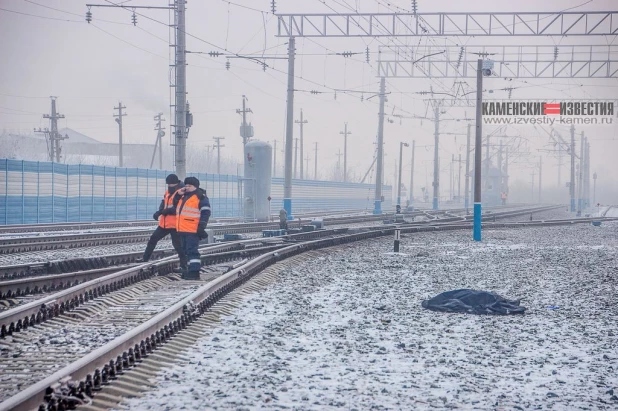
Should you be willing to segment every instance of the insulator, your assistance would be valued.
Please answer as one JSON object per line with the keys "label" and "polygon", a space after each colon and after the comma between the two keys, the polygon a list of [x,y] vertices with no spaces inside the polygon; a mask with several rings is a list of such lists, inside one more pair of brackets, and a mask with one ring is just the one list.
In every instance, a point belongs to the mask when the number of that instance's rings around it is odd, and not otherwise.
{"label": "insulator", "polygon": [[230,62],[228,59],[226,62],[226,66],[225,64],[227,70],[229,70],[231,66]]}
{"label": "insulator", "polygon": [[87,20],[88,24],[90,24],[92,20],[92,12],[88,11],[86,13],[86,22]]}
{"label": "insulator", "polygon": [[554,60],[556,60],[558,56],[559,51],[558,47],[555,47],[554,50]]}
{"label": "insulator", "polygon": [[369,63],[370,61],[370,56],[369,47],[367,47],[366,50],[366,62]]}
{"label": "insulator", "polygon": [[133,12],[131,19],[134,26],[136,26],[137,22],[137,16],[135,12]]}
{"label": "insulator", "polygon": [[418,6],[417,4],[417,0],[412,0],[412,11],[415,16],[417,13]]}

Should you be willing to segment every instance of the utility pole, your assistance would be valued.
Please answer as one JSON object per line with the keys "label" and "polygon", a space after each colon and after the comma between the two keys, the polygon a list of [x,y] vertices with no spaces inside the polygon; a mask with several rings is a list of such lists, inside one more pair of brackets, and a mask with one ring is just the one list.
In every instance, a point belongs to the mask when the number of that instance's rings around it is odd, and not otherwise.
{"label": "utility pole", "polygon": [[509,161],[509,149],[507,145],[506,149],[505,158],[505,191],[507,195],[507,199],[508,199],[509,189],[509,175],[508,171]]}
{"label": "utility pole", "polygon": [[273,166],[273,177],[276,177],[277,165],[276,157],[277,149],[277,140],[275,139],[273,143],[274,143],[274,147],[273,160],[274,161]]}
{"label": "utility pole", "polygon": [[562,159],[562,146],[560,145],[558,145],[558,186],[560,189],[561,185],[561,177]]}
{"label": "utility pole", "polygon": [[458,204],[460,204],[461,200],[461,170],[462,166],[461,153],[459,153],[458,158]]}
{"label": "utility pole", "polygon": [[577,215],[581,215],[582,211],[582,199],[583,189],[584,175],[583,177],[584,169],[584,133],[582,130],[580,139],[579,155],[579,173],[577,176],[577,185],[578,183],[577,192]]}
{"label": "utility pole", "polygon": [[482,82],[483,60],[478,58],[477,65],[476,120],[475,153],[474,208],[473,231],[473,239],[476,241],[481,241],[481,215],[482,211],[481,196],[481,168],[482,158],[481,154],[482,146]]}
{"label": "utility pole", "polygon": [[317,169],[318,159],[317,161],[318,144],[319,143],[315,142],[315,146],[314,163],[315,161],[314,170],[314,179],[317,180],[318,178]]}
{"label": "utility pole", "polygon": [[[251,109],[246,107],[246,103],[247,99],[245,95],[242,95],[242,110],[238,108],[235,112],[242,115],[242,122],[240,131],[240,135],[243,140],[243,149],[246,144],[249,138],[253,137],[254,133],[253,132],[253,128],[251,124],[247,125],[246,118],[246,113],[252,113]],[[244,149],[243,151],[243,158],[244,156]]]}
{"label": "utility pole", "polygon": [[404,142],[400,142],[399,165],[398,178],[397,183],[398,181],[397,194],[397,206],[401,207],[401,196],[402,176],[402,168],[403,162],[402,151],[404,146],[409,148],[409,144]]}
{"label": "utility pole", "polygon": [[[308,121],[303,119],[303,111],[301,108],[300,113],[300,120],[301,121],[297,120],[294,122],[300,125],[300,156],[301,160],[300,165],[300,179],[304,179],[303,157],[304,153],[303,148],[304,144],[303,135],[304,124],[308,123]],[[295,167],[295,178],[296,176],[296,165]]]}
{"label": "utility pole", "polygon": [[413,204],[413,200],[414,174],[414,170],[415,150],[415,140],[413,140],[412,147],[411,171],[410,181],[409,196],[409,202],[411,206]]}
{"label": "utility pole", "polygon": [[225,139],[225,137],[213,137],[214,140],[216,140],[215,146],[217,149],[217,174],[220,175],[220,149],[225,146],[221,144],[221,140]]}
{"label": "utility pole", "polygon": [[596,205],[596,188],[597,174],[595,171],[593,174],[593,205]]}
{"label": "utility pole", "polygon": [[588,141],[586,144],[586,170],[585,183],[586,187],[585,194],[585,200],[586,200],[584,205],[586,208],[590,207],[590,152],[590,144]]}
{"label": "utility pole", "polygon": [[92,18],[91,7],[104,7],[121,8],[126,10],[133,11],[132,19],[135,26],[137,23],[136,9],[149,9],[174,10],[174,23],[170,26],[175,28],[175,43],[173,46],[175,50],[175,61],[173,65],[175,76],[175,83],[171,85],[175,90],[175,100],[173,105],[175,112],[174,124],[170,125],[174,129],[173,133],[175,137],[175,153],[174,162],[176,169],[176,173],[180,179],[186,178],[186,141],[189,129],[192,125],[193,121],[193,117],[189,110],[189,106],[186,99],[187,92],[186,87],[186,27],[185,22],[186,0],[174,0],[169,6],[128,6],[121,4],[90,4],[86,4],[88,10],[86,14],[86,20],[90,25]]}
{"label": "utility pole", "polygon": [[308,166],[309,161],[309,157],[308,152],[305,158],[306,165],[305,169],[307,170],[307,180],[309,176],[308,177],[309,171],[309,164]]}
{"label": "utility pole", "polygon": [[571,163],[571,167],[569,188],[570,196],[570,212],[576,212],[575,205],[575,132],[574,125],[571,125],[570,131],[571,135],[571,145],[570,149]]}
{"label": "utility pole", "polygon": [[472,124],[468,123],[467,128],[467,134],[466,155],[466,159],[465,180],[464,207],[466,211],[467,215],[469,211],[469,195],[470,191],[469,184],[470,183],[469,179],[470,169],[469,171],[470,161],[470,130]]}
{"label": "utility pole", "polygon": [[450,176],[449,181],[450,179],[450,186],[449,184],[450,190],[451,200],[455,199],[455,175],[453,171],[453,164],[455,164],[455,154],[451,154],[451,163]]}
{"label": "utility pole", "polygon": [[377,150],[377,159],[376,182],[374,206],[373,214],[382,214],[381,206],[382,196],[383,163],[383,143],[384,121],[385,90],[385,77],[381,77],[380,81],[379,104],[379,118],[378,127]]}
{"label": "utility pole", "polygon": [[487,143],[486,150],[486,154],[485,173],[485,178],[486,184],[487,184],[489,176],[490,162],[490,153],[489,155],[490,147],[490,135],[488,134],[486,138]]}
{"label": "utility pole", "polygon": [[348,181],[347,180],[347,135],[352,134],[350,130],[349,132],[347,127],[349,123],[345,122],[344,125],[344,131],[341,131],[340,134],[345,136],[344,137],[344,182]]}
{"label": "utility pole", "polygon": [[192,116],[188,125],[187,122],[189,116],[186,95],[186,38],[185,15],[186,0],[175,0],[175,18],[176,28],[175,33],[176,41],[174,70],[175,68],[175,121],[174,127],[175,143],[175,157],[176,173],[180,179],[186,178],[186,142],[188,135],[188,129],[192,124]]}
{"label": "utility pole", "polygon": [[59,163],[61,160],[61,151],[60,140],[68,139],[68,135],[62,136],[58,131],[58,127],[57,120],[66,117],[62,114],[56,112],[56,101],[57,97],[51,95],[51,115],[45,114],[42,117],[50,120],[50,125],[51,129],[40,129],[34,131],[39,133],[43,133],[49,142],[48,153],[48,160],[51,162],[55,162]]}
{"label": "utility pole", "polygon": [[119,102],[119,106],[118,107],[114,107],[114,110],[118,110],[118,115],[114,114],[115,120],[118,124],[119,126],[119,167],[123,167],[123,147],[122,124],[122,117],[126,116],[127,114],[121,111],[127,107],[122,106],[122,102]]}
{"label": "utility pole", "polygon": [[500,174],[500,191],[503,192],[504,190],[503,185],[503,181],[502,160],[502,153],[503,147],[502,140],[500,140],[498,155],[497,162],[497,167]]}
{"label": "utility pole", "polygon": [[539,189],[538,200],[540,205],[542,202],[542,157],[539,157],[539,180],[538,184],[539,186],[538,191]]}
{"label": "utility pole", "polygon": [[439,133],[440,111],[440,105],[436,101],[434,109],[434,124],[435,128],[434,137],[434,170],[433,193],[433,210],[439,210]]}
{"label": "utility pole", "polygon": [[533,168],[531,176],[531,202],[534,203],[534,184],[535,174],[536,170]]}
{"label": "utility pole", "polygon": [[157,131],[157,137],[153,153],[151,160],[150,168],[152,169],[157,150],[158,147],[159,151],[159,169],[163,169],[162,162],[162,138],[165,134],[161,122],[166,120],[162,117],[163,113],[159,113],[158,115],[154,116],[154,118],[156,125],[154,130]]}
{"label": "utility pole", "polygon": [[[297,168],[298,150],[298,138],[295,138],[294,141],[294,179],[298,178],[297,177]],[[301,164],[302,162],[302,157],[301,159]]]}
{"label": "utility pole", "polygon": [[288,220],[293,220],[292,209],[292,161],[293,139],[293,118],[294,80],[295,39],[294,37],[290,37],[288,44],[288,77],[287,100],[285,154],[285,173],[283,206],[287,213]]}

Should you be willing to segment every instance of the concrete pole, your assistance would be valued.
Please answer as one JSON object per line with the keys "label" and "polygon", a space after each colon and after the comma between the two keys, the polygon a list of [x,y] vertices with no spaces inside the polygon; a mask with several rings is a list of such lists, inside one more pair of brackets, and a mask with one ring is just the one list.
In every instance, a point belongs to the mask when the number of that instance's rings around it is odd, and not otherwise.
{"label": "concrete pole", "polygon": [[481,241],[481,216],[482,212],[481,197],[481,186],[482,140],[482,59],[478,59],[477,64],[477,76],[476,121],[475,150],[475,164],[474,197],[474,210],[473,237],[474,241]]}
{"label": "concrete pole", "polygon": [[489,148],[490,140],[490,135],[488,134],[486,138],[486,154],[485,173],[485,178],[486,182],[489,177],[490,161],[490,146]]}
{"label": "concrete pole", "polygon": [[410,180],[409,197],[409,202],[411,206],[413,203],[413,198],[414,178],[414,172],[415,152],[415,140],[413,140],[412,149],[411,170]]}
{"label": "concrete pole", "polygon": [[344,124],[344,131],[339,133],[344,136],[344,182],[348,181],[347,180],[347,136],[352,133],[347,128],[348,124],[346,121]]}
{"label": "concrete pole", "polygon": [[470,184],[470,130],[472,124],[468,123],[467,128],[467,133],[466,156],[465,180],[465,191],[464,196],[465,198],[464,203],[464,207],[466,210],[466,215],[469,211],[469,206]]}
{"label": "concrete pole", "polygon": [[377,159],[376,182],[374,206],[373,214],[382,214],[381,206],[382,196],[383,163],[383,143],[384,121],[385,90],[385,78],[381,77],[380,81],[379,106],[379,116],[377,150]]}
{"label": "concrete pole", "polygon": [[580,138],[580,159],[579,163],[578,186],[578,215],[580,215],[583,207],[582,201],[583,191],[583,173],[585,165],[584,152],[584,133],[582,130]]}
{"label": "concrete pole", "polygon": [[317,158],[318,144],[319,143],[315,142],[315,146],[314,163],[315,161],[314,170],[314,179],[316,180],[318,179],[317,174],[317,165],[318,163]]}
{"label": "concrete pole", "polygon": [[288,44],[288,77],[287,100],[286,136],[285,147],[285,173],[283,208],[287,211],[288,220],[293,220],[292,209],[292,168],[293,134],[293,118],[294,80],[295,37],[290,37]]}
{"label": "concrete pole", "polygon": [[186,98],[186,40],[185,17],[185,12],[186,0],[178,0],[176,3],[176,15],[177,19],[176,26],[175,69],[175,126],[174,130],[175,136],[175,157],[176,173],[181,180],[186,177],[186,120],[187,115]]}
{"label": "concrete pole", "polygon": [[[300,179],[304,179],[305,175],[304,174],[303,160],[304,150],[303,152],[304,142],[303,138],[304,132],[303,134],[304,128],[304,124],[308,123],[308,121],[303,119],[303,111],[301,108],[300,113],[300,120],[301,121],[297,120],[295,122],[300,125],[300,160],[301,158],[300,165]],[[296,177],[296,164],[295,166],[295,179]]]}
{"label": "concrete pole", "polygon": [[119,167],[123,167],[123,147],[122,124],[122,118],[128,114],[122,112],[122,110],[127,108],[123,106],[121,102],[119,102],[119,106],[118,107],[114,107],[114,110],[118,110],[118,115],[114,114],[114,117],[116,117],[115,121],[118,123],[119,127]]}
{"label": "concrete pole", "polygon": [[273,177],[276,177],[277,169],[277,159],[276,161],[277,155],[277,141],[275,138],[274,143],[274,145],[273,160],[274,161],[273,166],[273,171],[272,173]]}
{"label": "concrete pole", "polygon": [[459,154],[458,161],[458,203],[460,203],[461,199],[461,171],[462,165],[461,154]]}
{"label": "concrete pole", "polygon": [[222,147],[226,147],[223,145],[221,145],[221,141],[219,141],[225,138],[223,137],[213,137],[214,140],[216,140],[217,156],[217,174],[220,175],[220,150]]}
{"label": "concrete pole", "polygon": [[505,192],[507,193],[507,197],[508,199],[509,187],[509,175],[508,171],[509,161],[509,149],[510,148],[506,147],[505,164]]}
{"label": "concrete pole", "polygon": [[[297,179],[298,173],[297,175],[298,165],[298,138],[295,138],[294,141],[294,179]],[[302,160],[301,158],[301,162],[302,164]]]}
{"label": "concrete pole", "polygon": [[576,212],[575,201],[575,130],[572,124],[570,129],[571,137],[571,145],[570,149],[571,163],[571,167],[569,188],[570,196],[570,212]]}
{"label": "concrete pole", "polygon": [[401,195],[402,175],[402,169],[403,159],[402,154],[403,148],[404,146],[409,147],[408,143],[400,142],[399,164],[398,176],[397,199],[397,205],[401,207]]}
{"label": "concrete pole", "polygon": [[595,171],[593,174],[593,205],[596,205],[596,188],[597,174]]}
{"label": "concrete pole", "polygon": [[436,107],[434,109],[434,124],[435,128],[434,137],[434,169],[433,192],[433,210],[439,210],[439,130],[440,112],[440,108],[438,103],[436,103]]}
{"label": "concrete pole", "polygon": [[539,184],[538,182],[539,187],[538,189],[539,193],[538,195],[539,203],[542,203],[542,157],[539,157]]}

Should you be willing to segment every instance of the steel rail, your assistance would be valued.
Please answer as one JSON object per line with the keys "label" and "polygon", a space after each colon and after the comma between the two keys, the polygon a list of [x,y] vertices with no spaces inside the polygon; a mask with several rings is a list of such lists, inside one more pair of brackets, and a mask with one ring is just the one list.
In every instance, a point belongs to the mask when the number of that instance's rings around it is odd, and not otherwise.
{"label": "steel rail", "polygon": [[[304,242],[287,246],[275,251],[271,251],[255,258],[201,287],[193,293],[139,326],[72,363],[39,382],[34,384],[0,404],[0,411],[18,409],[32,409],[41,405],[46,401],[56,401],[53,390],[61,385],[71,386],[71,397],[75,398],[83,393],[90,397],[104,384],[126,369],[134,367],[145,357],[154,351],[204,313],[217,301],[233,289],[242,284],[268,266],[305,251],[333,246],[345,243],[384,236],[393,234],[395,228],[390,227],[359,233]],[[410,227],[398,227],[404,233],[413,233],[425,231],[436,231],[455,230],[472,227],[471,223],[465,223]],[[550,221],[536,222],[508,223],[484,223],[489,228],[515,227],[545,225]],[[564,224],[583,223],[585,219],[560,220],[554,224]],[[164,260],[155,264],[165,264]]]}

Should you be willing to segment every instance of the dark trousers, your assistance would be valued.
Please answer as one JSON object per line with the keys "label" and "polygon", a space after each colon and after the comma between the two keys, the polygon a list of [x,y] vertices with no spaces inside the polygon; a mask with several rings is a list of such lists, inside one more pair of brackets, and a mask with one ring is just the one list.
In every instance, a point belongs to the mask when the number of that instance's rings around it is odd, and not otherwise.
{"label": "dark trousers", "polygon": [[200,254],[198,250],[199,242],[200,241],[199,236],[195,233],[178,233],[181,240],[183,252],[186,257],[188,264],[188,278],[195,279],[199,279],[199,274],[201,263]]}
{"label": "dark trousers", "polygon": [[169,234],[171,237],[172,243],[174,248],[178,254],[180,260],[181,266],[186,266],[186,259],[185,255],[183,251],[181,240],[178,234],[175,229],[165,229],[158,226],[151,236],[147,244],[143,257],[143,261],[148,261],[150,258],[158,242]]}

